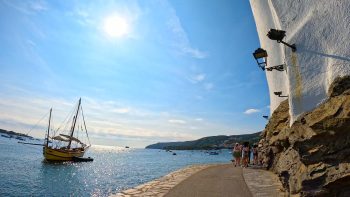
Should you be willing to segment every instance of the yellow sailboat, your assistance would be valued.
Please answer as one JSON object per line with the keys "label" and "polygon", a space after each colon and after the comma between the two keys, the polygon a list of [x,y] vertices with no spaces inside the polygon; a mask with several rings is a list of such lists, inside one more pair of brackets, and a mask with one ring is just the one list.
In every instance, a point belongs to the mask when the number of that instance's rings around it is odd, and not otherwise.
{"label": "yellow sailboat", "polygon": [[[90,146],[90,142],[89,140],[84,117],[81,104],[81,99],[79,99],[78,105],[76,109],[73,117],[71,126],[68,134],[61,133],[55,136],[58,130],[54,132],[52,136],[50,136],[50,129],[52,109],[50,109],[49,123],[45,140],[45,143],[43,149],[43,153],[45,160],[50,161],[81,161],[85,158],[82,158],[87,150]],[[85,130],[86,136],[89,142],[88,146],[76,137],[78,136],[77,131],[80,125],[80,130]],[[78,121],[82,123],[78,126]]]}

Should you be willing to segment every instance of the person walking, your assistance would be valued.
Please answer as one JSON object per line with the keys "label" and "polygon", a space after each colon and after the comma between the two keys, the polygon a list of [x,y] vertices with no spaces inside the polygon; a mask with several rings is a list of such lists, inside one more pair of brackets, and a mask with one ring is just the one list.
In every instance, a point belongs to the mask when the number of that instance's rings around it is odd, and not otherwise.
{"label": "person walking", "polygon": [[241,152],[242,150],[240,145],[238,144],[240,143],[236,143],[234,146],[233,151],[232,149],[233,156],[235,160],[235,168],[238,164],[239,167],[241,163]]}
{"label": "person walking", "polygon": [[243,156],[243,165],[244,167],[248,167],[249,157],[250,156],[249,153],[250,151],[249,146],[249,142],[245,142],[243,146],[242,154]]}
{"label": "person walking", "polygon": [[254,165],[258,165],[258,145],[254,144],[253,147],[253,163]]}

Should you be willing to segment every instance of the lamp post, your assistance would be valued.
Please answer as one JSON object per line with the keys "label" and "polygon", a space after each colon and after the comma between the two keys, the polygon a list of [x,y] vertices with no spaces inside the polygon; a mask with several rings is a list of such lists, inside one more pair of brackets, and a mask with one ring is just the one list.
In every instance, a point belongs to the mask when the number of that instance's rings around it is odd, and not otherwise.
{"label": "lamp post", "polygon": [[292,48],[293,53],[294,52],[296,51],[296,45],[294,44],[289,44],[283,41],[283,37],[284,38],[286,34],[285,34],[286,32],[282,30],[272,29],[270,29],[267,35],[271,40],[275,40],[279,43],[282,43],[291,48]]}
{"label": "lamp post", "polygon": [[263,48],[259,48],[254,51],[253,55],[256,60],[259,67],[263,70],[265,70],[265,68],[267,65],[267,55],[268,57],[266,50],[262,49]]}
{"label": "lamp post", "polygon": [[275,69],[275,70],[280,71],[284,71],[284,64],[280,64],[282,65],[278,65],[266,68],[266,71],[271,71]]}
{"label": "lamp post", "polygon": [[280,91],[278,92],[274,92],[275,95],[279,97],[289,97],[287,96],[282,96],[282,92]]}

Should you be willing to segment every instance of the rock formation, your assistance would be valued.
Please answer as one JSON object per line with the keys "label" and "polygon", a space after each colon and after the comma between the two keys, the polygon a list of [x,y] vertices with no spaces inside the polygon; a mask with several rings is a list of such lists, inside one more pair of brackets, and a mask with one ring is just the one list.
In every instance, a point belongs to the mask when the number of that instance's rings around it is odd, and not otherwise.
{"label": "rock formation", "polygon": [[328,90],[329,98],[312,111],[303,114],[290,126],[290,118],[288,100],[283,101],[273,113],[264,131],[261,136],[260,147],[262,158],[267,168],[278,174],[285,188],[292,194],[298,194],[302,196],[350,196],[350,76],[336,78]]}

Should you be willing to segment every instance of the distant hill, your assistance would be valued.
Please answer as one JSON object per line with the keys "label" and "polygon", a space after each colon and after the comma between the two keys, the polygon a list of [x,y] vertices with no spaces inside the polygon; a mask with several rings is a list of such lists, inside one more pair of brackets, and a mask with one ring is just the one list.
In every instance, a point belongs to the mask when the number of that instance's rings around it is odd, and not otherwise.
{"label": "distant hill", "polygon": [[25,134],[19,133],[13,131],[9,131],[2,129],[0,129],[0,133],[5,134],[6,134],[11,137],[15,136],[19,136],[24,137],[32,138],[34,137]]}
{"label": "distant hill", "polygon": [[197,140],[192,141],[176,142],[161,142],[154,144],[149,145],[145,148],[150,149],[158,149],[181,150],[200,150],[217,149],[232,148],[235,143],[237,142],[241,143],[247,141],[251,143],[249,144],[253,144],[259,141],[261,132],[256,132],[258,133],[249,134],[235,135],[227,136],[225,135],[213,136],[201,138]]}

